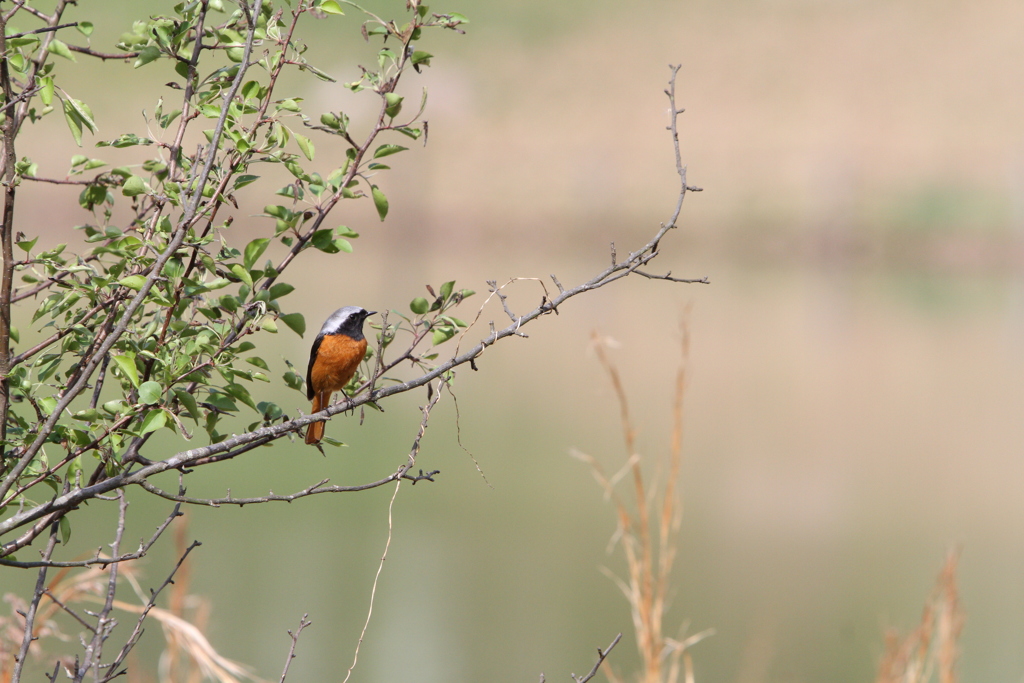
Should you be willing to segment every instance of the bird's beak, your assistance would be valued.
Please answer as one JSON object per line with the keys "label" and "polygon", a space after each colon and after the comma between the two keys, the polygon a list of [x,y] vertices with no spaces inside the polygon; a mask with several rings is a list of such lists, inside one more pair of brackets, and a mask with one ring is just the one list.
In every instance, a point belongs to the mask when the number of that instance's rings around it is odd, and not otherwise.
{"label": "bird's beak", "polygon": [[377,313],[376,311],[369,311],[368,313],[367,311],[366,317],[368,317]]}

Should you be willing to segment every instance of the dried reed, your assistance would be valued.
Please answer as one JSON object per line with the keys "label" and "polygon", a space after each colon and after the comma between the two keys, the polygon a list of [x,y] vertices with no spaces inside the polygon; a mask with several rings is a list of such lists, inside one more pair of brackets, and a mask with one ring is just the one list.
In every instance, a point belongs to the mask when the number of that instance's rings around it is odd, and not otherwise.
{"label": "dried reed", "polygon": [[[218,654],[204,634],[210,606],[206,600],[188,593],[188,560],[179,569],[170,590],[169,609],[153,607],[147,615],[159,622],[165,635],[166,645],[160,659],[160,683],[180,682],[195,683],[205,679],[223,683],[239,683],[240,678],[261,682],[244,666]],[[87,605],[104,602],[108,588],[109,570],[95,566],[79,570],[63,569],[57,572],[47,586],[35,622],[34,640],[28,653],[38,660],[45,654],[44,643],[56,640],[67,642],[75,640],[61,631],[58,625],[58,616],[64,614],[85,630],[93,630]],[[23,616],[27,606],[21,597],[7,593],[3,598],[11,607],[11,616],[0,616],[0,683],[9,683],[13,673],[14,657],[22,640],[25,625]],[[149,599],[139,583],[138,571],[134,563],[126,562],[119,568],[118,579],[129,584],[139,599],[139,605],[115,599],[114,608],[130,614],[141,614]],[[180,521],[176,540],[180,553],[184,553],[185,524]],[[145,679],[136,665],[129,669],[129,680],[141,682]],[[61,666],[69,670],[75,666],[74,657],[60,657]],[[192,620],[185,618],[186,606],[193,610]]]}
{"label": "dried reed", "polygon": [[[711,633],[707,631],[683,638],[684,626],[676,639],[664,634],[665,613],[671,587],[671,572],[678,550],[678,535],[682,513],[682,497],[677,487],[682,461],[683,403],[689,347],[688,333],[684,324],[681,345],[681,362],[675,378],[675,395],[668,472],[661,491],[648,491],[642,469],[641,457],[636,448],[636,432],[630,415],[629,402],[618,371],[605,352],[606,342],[595,333],[593,339],[597,357],[609,376],[618,402],[626,452],[626,463],[616,475],[608,477],[596,459],[584,453],[574,452],[575,456],[589,464],[595,478],[616,508],[618,523],[611,545],[620,544],[626,560],[628,576],[624,579],[607,572],[616,583],[630,604],[636,641],[643,668],[637,679],[645,683],[678,683],[681,672],[686,683],[692,683],[694,676],[688,648]],[[632,476],[632,501],[628,500],[617,492],[618,481]],[[621,680],[605,661],[603,670],[613,683]]]}
{"label": "dried reed", "polygon": [[879,668],[876,683],[926,683],[935,679],[940,683],[954,683],[958,680],[956,666],[959,654],[959,640],[964,620],[956,584],[957,555],[951,552],[938,578],[935,587],[924,609],[920,624],[904,638],[892,629],[886,634],[885,649]]}

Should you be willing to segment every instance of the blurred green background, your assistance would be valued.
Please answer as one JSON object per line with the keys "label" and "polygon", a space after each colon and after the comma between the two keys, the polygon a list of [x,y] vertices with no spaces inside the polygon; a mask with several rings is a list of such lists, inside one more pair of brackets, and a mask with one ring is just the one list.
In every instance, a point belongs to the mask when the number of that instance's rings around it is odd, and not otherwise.
{"label": "blurred green background", "polygon": [[[483,292],[486,280],[557,275],[568,287],[603,269],[613,240],[621,253],[644,243],[675,206],[676,186],[664,95],[669,63],[680,64],[681,142],[690,182],[706,189],[686,199],[679,230],[665,239],[655,270],[711,279],[710,286],[631,280],[579,299],[483,357],[478,374],[464,369],[457,378],[462,442],[478,460],[490,487],[456,441],[455,411],[446,397],[431,422],[417,466],[443,471],[436,482],[402,487],[394,508],[395,532],[354,681],[561,680],[591,668],[595,648],[626,632],[610,661],[627,678],[637,667],[628,606],[599,566],[622,572],[620,557],[605,552],[616,521],[586,466],[568,456],[574,446],[615,470],[624,458],[613,393],[588,347],[592,330],[613,340],[651,471],[667,455],[682,318],[692,334],[685,416],[684,516],[675,595],[666,627],[717,631],[693,650],[697,682],[873,681],[887,626],[913,627],[947,551],[962,550],[960,583],[967,616],[961,670],[964,680],[1008,681],[1024,676],[1024,419],[1024,134],[1024,3],[1007,0],[784,0],[528,2],[455,0],[432,8],[468,15],[467,35],[426,35],[421,47],[436,55],[431,68],[404,83],[410,96],[428,88],[429,145],[400,156],[380,181],[393,210],[381,225],[367,202],[338,219],[360,232],[354,255],[310,254],[290,299],[312,329],[339,305],[406,309],[408,300],[447,280]],[[211,600],[210,639],[221,652],[276,680],[289,645],[285,631],[310,614],[289,681],[341,680],[366,616],[369,592],[387,533],[388,488],[357,495],[319,496],[288,505],[188,510],[188,536],[204,543],[193,555],[191,590]],[[192,495],[283,493],[320,481],[355,484],[389,474],[404,460],[417,426],[422,393],[388,402],[387,413],[334,419],[327,432],[349,444],[322,457],[310,447],[283,443],[190,476]],[[138,111],[173,95],[169,65],[93,64],[61,64],[97,115],[102,140],[145,128]],[[304,26],[311,61],[344,82],[372,57],[354,13]],[[75,239],[66,227],[88,220],[73,194],[27,185],[18,228],[51,244]],[[82,1],[71,16],[95,21],[94,48],[109,50],[134,15],[161,12],[162,1]],[[40,175],[63,176],[73,145],[60,120],[32,129],[19,151],[40,163]],[[295,79],[280,95],[305,97],[309,112],[344,109],[358,122],[372,100],[319,81]],[[232,229],[240,245],[270,229],[256,214],[271,196],[248,195]],[[263,357],[304,366],[310,341],[285,332],[267,341]],[[130,537],[147,535],[170,507],[134,491]],[[160,582],[175,560],[169,541],[145,560],[146,586]],[[109,510],[96,509],[94,527],[77,523],[76,538],[106,544]],[[535,282],[511,288],[512,310],[532,309],[540,295]],[[309,407],[279,381],[266,394],[293,411]],[[162,640],[154,623],[138,653],[141,662],[155,660]],[[318,160],[329,171],[342,147],[317,140]],[[403,1],[369,3],[385,17],[402,15]],[[132,157],[106,147],[97,156],[119,164]],[[464,303],[467,320],[484,299],[480,294]],[[492,303],[483,320],[505,315]]]}

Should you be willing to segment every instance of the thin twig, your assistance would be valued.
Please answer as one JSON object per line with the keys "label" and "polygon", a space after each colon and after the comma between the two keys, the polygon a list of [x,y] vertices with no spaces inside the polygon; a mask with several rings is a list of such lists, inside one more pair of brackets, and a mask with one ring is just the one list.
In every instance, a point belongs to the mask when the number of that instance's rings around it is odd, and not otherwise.
{"label": "thin twig", "polygon": [[29,31],[19,33],[7,36],[8,40],[34,34],[55,31],[64,28],[78,26],[78,22],[73,22],[52,26],[48,26]]}
{"label": "thin twig", "polygon": [[623,633],[618,633],[609,646],[603,651],[599,648],[597,649],[598,659],[589,673],[582,677],[578,677],[572,673],[572,678],[578,683],[586,683],[594,677],[600,667],[607,657],[610,652],[618,643],[621,639]]}
{"label": "thin twig", "polygon": [[[400,478],[396,484],[388,509],[388,534],[385,548],[375,575],[370,596],[370,602],[366,619],[354,651],[353,661],[342,683],[347,683],[357,663],[359,651],[364,639],[372,616],[374,601],[379,580],[390,546],[393,530],[393,506],[402,482]],[[423,417],[420,427],[409,454],[409,468],[411,468],[419,451],[421,441],[427,427],[430,412],[440,399],[441,393],[440,386],[429,403],[422,408]]]}
{"label": "thin twig", "polygon": [[137,551],[117,556],[107,557],[100,556],[99,550],[92,559],[71,561],[50,561],[46,560],[34,561],[17,561],[0,558],[0,566],[6,566],[22,568],[48,567],[59,568],[64,568],[98,566],[106,567],[111,564],[129,561],[144,557],[174,519],[181,516],[180,503],[174,507],[171,513],[158,527],[149,540],[141,543]]}
{"label": "thin twig", "polygon": [[288,629],[288,634],[291,639],[291,644],[281,676],[278,683],[284,683],[286,678],[292,661],[295,657],[295,651],[300,634],[306,628],[312,624],[308,619],[308,612],[300,620],[298,628],[294,632]]}
{"label": "thin twig", "polygon": [[[98,615],[95,629],[93,635],[85,649],[82,662],[75,672],[73,680],[78,683],[95,667],[97,674],[97,679],[102,653],[102,648],[117,622],[109,616],[114,607],[119,569],[119,563],[112,563],[107,570],[109,574],[107,591],[104,604]],[[120,546],[124,533],[128,504],[127,498],[123,490],[118,490],[119,511],[115,537],[111,545],[111,555],[116,558],[120,553]]]}
{"label": "thin twig", "polygon": [[[25,615],[25,624],[23,637],[19,652],[16,658],[11,680],[16,682],[21,680],[21,672],[31,644],[34,639],[35,621],[40,601],[46,590],[46,579],[47,571],[46,567],[41,567],[38,572],[36,585],[33,596]],[[57,542],[58,525],[56,521],[52,526],[48,543],[43,553],[44,561],[51,557]]]}
{"label": "thin twig", "polygon": [[186,549],[177,563],[163,583],[156,589],[151,591],[151,597],[141,612],[134,629],[127,642],[109,666],[110,673],[97,683],[104,683],[120,675],[118,669],[137,642],[142,632],[142,626],[149,613],[155,605],[158,596],[165,587],[173,583],[173,578],[192,550],[202,544],[198,541],[194,541]]}

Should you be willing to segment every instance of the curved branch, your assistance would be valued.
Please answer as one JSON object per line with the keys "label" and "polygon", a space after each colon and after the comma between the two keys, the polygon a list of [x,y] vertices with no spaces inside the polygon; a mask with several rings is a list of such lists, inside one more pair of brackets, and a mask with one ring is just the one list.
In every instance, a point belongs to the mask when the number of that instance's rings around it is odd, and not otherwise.
{"label": "curved branch", "polygon": [[[675,227],[686,192],[694,190],[686,184],[686,169],[681,165],[675,121],[681,111],[675,107],[674,83],[679,67],[673,67],[672,78],[668,92],[673,114],[670,129],[677,154],[677,169],[681,182],[677,204],[668,222],[663,223],[651,239],[621,262],[613,263],[582,284],[567,290],[553,277],[560,293],[552,297],[545,295],[539,305],[524,315],[515,317],[511,325],[499,330],[492,325],[491,333],[465,352],[457,353],[443,363],[420,376],[401,383],[361,393],[343,400],[321,411],[231,437],[218,443],[179,452],[161,461],[147,462],[137,470],[123,472],[92,485],[71,491],[31,508],[23,510],[0,522],[0,535],[40,519],[56,511],[64,511],[94,497],[131,485],[138,485],[171,500],[202,505],[246,504],[275,501],[290,501],[316,493],[360,491],[380,486],[402,477],[412,466],[411,462],[385,478],[370,483],[351,486],[324,486],[326,481],[294,494],[283,496],[274,495],[245,499],[192,499],[163,492],[146,481],[158,473],[229,459],[256,447],[292,434],[306,426],[354,408],[423,386],[446,375],[459,366],[475,362],[488,347],[507,337],[522,336],[521,328],[542,316],[553,312],[568,299],[598,289],[635,273],[651,276],[639,270],[658,255],[658,245],[667,232]],[[368,383],[374,387],[379,375]],[[658,279],[679,280],[674,278],[663,277]],[[52,414],[57,416],[62,406]]]}

